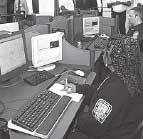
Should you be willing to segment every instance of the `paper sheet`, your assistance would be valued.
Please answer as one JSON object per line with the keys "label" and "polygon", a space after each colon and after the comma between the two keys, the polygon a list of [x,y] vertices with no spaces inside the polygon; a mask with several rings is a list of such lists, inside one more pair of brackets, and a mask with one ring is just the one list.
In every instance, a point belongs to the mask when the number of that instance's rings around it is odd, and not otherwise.
{"label": "paper sheet", "polygon": [[39,0],[39,11],[40,15],[45,15],[54,16],[54,0]]}
{"label": "paper sheet", "polygon": [[71,97],[73,101],[78,102],[79,102],[83,95],[84,94],[72,93],[68,93],[65,91],[63,91],[64,87],[64,85],[57,83],[55,83],[49,90],[53,92],[62,96],[64,95],[69,96]]}

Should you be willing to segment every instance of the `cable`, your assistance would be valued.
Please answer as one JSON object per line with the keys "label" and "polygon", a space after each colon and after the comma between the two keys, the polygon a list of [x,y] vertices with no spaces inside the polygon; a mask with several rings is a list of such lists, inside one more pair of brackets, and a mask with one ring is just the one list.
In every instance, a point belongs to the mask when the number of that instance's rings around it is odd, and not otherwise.
{"label": "cable", "polygon": [[[55,75],[56,77],[59,76],[63,75],[67,73],[67,74],[71,72],[76,73],[74,74],[79,75],[79,70],[75,69],[76,70],[72,69],[65,69],[63,72]],[[81,74],[80,76],[82,76]]]}
{"label": "cable", "polygon": [[[8,103],[14,103],[18,101],[25,101],[29,99],[30,98],[25,98],[23,99],[17,99],[9,101],[5,101],[5,103],[6,104],[4,104],[1,100],[0,103],[0,114],[6,113],[8,110],[8,112],[11,111],[16,111],[17,113],[18,109],[10,108],[11,107],[7,107],[4,105],[7,104]],[[5,112],[4,113],[4,111],[5,111]]]}
{"label": "cable", "polygon": [[0,115],[3,114],[6,109],[9,109],[17,111],[17,109],[10,108],[5,106],[6,103],[14,103],[18,101],[25,101],[29,99],[30,98],[25,98],[23,99],[17,99],[9,101],[5,101],[5,104],[4,102],[0,100]]}
{"label": "cable", "polygon": [[55,75],[56,77],[59,76],[63,75],[70,72],[75,72],[73,70],[65,69],[63,72]]}
{"label": "cable", "polygon": [[5,109],[5,105],[0,99],[0,114],[3,114]]}
{"label": "cable", "polygon": [[0,83],[0,88],[7,88],[12,87],[22,82],[24,80],[19,80],[9,85],[6,85],[2,83]]}

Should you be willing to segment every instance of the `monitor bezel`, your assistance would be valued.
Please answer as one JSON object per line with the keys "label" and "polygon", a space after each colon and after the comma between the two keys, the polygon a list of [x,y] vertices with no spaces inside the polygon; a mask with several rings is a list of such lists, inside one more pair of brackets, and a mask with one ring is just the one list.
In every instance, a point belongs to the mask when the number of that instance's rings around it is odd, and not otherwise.
{"label": "monitor bezel", "polygon": [[[64,34],[63,32],[57,32],[55,33],[45,34],[34,36],[31,38],[32,46],[31,44],[32,48],[32,65],[34,68],[38,68],[44,66],[52,64],[58,61],[61,61],[63,56],[63,46],[62,42],[63,42],[62,38]],[[42,39],[45,39],[48,38],[47,41],[50,42],[55,41],[59,41],[59,47],[57,48],[53,48],[53,50],[55,49],[59,49],[59,55],[53,58],[53,56],[51,60],[49,59],[45,59],[39,62],[38,62],[39,60],[37,56],[39,54],[38,49],[38,41]],[[57,37],[56,39],[54,38]],[[52,40],[49,39],[51,38]]]}
{"label": "monitor bezel", "polygon": [[[84,15],[82,19],[82,32],[83,36],[87,36],[99,34],[99,17],[98,16],[88,15]],[[95,25],[96,27],[95,26],[96,30],[95,33],[92,29],[92,32],[86,32],[85,29],[85,21],[87,20],[93,20],[91,21],[96,20],[97,21],[97,25]],[[94,27],[94,26],[93,25],[93,27]]]}
{"label": "monitor bezel", "polygon": [[0,40],[5,39],[9,37],[16,36],[16,35],[20,35],[21,33],[22,37],[21,35],[23,42],[25,57],[25,62],[26,60],[25,64],[21,65],[23,66],[18,67],[15,69],[3,75],[2,76],[0,71],[0,83],[2,83],[16,77],[20,75],[25,71],[27,70],[28,66],[28,59],[26,51],[26,42],[25,35],[23,30],[19,30],[21,31],[17,31],[12,33],[6,34],[2,36],[0,36]]}

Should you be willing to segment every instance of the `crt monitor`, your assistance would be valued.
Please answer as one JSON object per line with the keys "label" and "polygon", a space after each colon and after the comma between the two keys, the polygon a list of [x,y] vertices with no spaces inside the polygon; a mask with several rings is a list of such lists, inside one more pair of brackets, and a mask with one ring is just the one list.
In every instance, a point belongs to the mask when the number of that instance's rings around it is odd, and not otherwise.
{"label": "crt monitor", "polygon": [[93,36],[94,38],[95,34],[99,33],[99,17],[91,16],[83,16],[83,36],[92,37]]}
{"label": "crt monitor", "polygon": [[23,33],[19,31],[11,34],[6,34],[5,36],[1,37],[0,38],[0,84],[2,84],[11,81],[17,77],[24,71],[27,69],[27,57],[25,51],[26,53],[25,40],[24,33]]}
{"label": "crt monitor", "polygon": [[75,8],[77,8],[81,10],[97,10],[97,1],[95,0],[75,0]]}
{"label": "crt monitor", "polygon": [[63,32],[55,32],[57,33],[44,34],[36,36],[33,36],[31,40],[32,40],[32,66],[35,68],[39,71],[40,71],[47,70],[45,71],[51,70],[55,68],[55,64],[53,64],[54,62],[62,60],[62,42]]}

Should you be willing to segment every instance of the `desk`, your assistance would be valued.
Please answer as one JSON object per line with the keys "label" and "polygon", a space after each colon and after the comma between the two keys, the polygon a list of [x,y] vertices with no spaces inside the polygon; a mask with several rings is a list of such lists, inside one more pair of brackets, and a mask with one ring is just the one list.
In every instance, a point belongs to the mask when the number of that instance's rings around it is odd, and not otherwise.
{"label": "desk", "polygon": [[[22,81],[18,84],[15,86],[7,88],[0,88],[0,100],[2,100],[5,104],[6,108],[4,113],[0,116],[2,117],[8,120],[9,120],[16,111],[17,109],[18,111],[19,107],[23,105],[29,98],[40,90],[46,88],[51,81],[53,81],[53,79],[49,79],[51,80],[46,81],[41,84],[37,86],[32,86]],[[49,139],[62,139],[71,123],[82,102],[83,99],[81,99],[81,101],[77,103],[78,102],[72,102],[68,109],[67,110],[64,114],[57,126],[51,135]],[[38,137],[31,136],[23,133],[17,132],[10,130],[10,139],[38,139]],[[52,72],[58,73],[58,71],[62,70],[65,68],[69,68],[72,66],[65,66],[67,65],[61,66],[58,65],[56,69],[53,71]],[[76,68],[78,68],[77,65]],[[87,68],[88,70],[88,67]]]}

